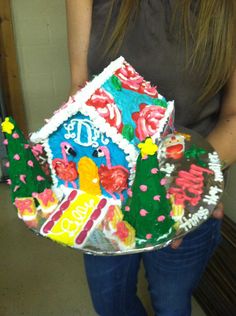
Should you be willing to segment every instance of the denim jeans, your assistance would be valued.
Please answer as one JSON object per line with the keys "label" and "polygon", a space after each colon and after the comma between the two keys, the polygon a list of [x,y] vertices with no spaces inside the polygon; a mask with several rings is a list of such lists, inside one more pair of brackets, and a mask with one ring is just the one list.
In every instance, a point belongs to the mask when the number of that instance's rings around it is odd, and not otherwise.
{"label": "denim jeans", "polygon": [[136,294],[137,288],[137,276],[141,260],[143,260],[144,265],[153,307],[156,316],[187,316],[191,315],[191,296],[201,277],[208,261],[220,239],[220,220],[210,219],[197,229],[185,237],[180,247],[175,250],[169,247],[164,248],[160,250],[144,253],[113,257],[111,256],[107,257],[87,255],[84,256],[85,265],[88,282],[94,307],[99,316],[148,316],[140,300]]}

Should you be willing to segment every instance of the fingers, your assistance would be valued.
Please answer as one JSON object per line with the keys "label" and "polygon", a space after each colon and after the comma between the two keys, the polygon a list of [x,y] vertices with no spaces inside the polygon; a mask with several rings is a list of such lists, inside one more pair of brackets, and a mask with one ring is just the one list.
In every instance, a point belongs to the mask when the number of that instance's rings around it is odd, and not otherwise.
{"label": "fingers", "polygon": [[218,219],[222,219],[224,215],[224,208],[223,203],[219,203],[215,209],[214,210],[212,214],[212,217]]}
{"label": "fingers", "polygon": [[172,249],[177,249],[181,244],[183,240],[182,237],[181,239],[177,239],[173,240],[170,246]]}

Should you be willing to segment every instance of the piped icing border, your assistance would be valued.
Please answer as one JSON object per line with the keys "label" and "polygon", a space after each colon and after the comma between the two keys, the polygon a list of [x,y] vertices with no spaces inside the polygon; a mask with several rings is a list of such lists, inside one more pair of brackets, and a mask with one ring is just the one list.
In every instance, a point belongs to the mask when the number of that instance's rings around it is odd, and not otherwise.
{"label": "piped icing border", "polygon": [[49,119],[47,123],[37,132],[31,134],[30,140],[35,143],[43,142],[49,135],[56,131],[59,126],[69,118],[74,115],[78,113],[83,107],[87,108],[86,101],[90,98],[93,93],[105,83],[107,79],[111,77],[115,71],[122,67],[125,59],[122,56],[117,59],[109,64],[103,71],[100,75],[96,76],[93,80],[87,83],[85,87],[78,91],[76,93],[72,98],[70,98],[66,105],[70,105],[69,103],[74,106],[66,106],[64,105],[62,109],[56,112],[53,117]]}

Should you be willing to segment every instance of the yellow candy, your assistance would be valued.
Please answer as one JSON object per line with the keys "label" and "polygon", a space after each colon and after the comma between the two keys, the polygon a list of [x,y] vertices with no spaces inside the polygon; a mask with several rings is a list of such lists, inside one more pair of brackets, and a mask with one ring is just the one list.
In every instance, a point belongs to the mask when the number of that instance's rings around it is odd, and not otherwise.
{"label": "yellow candy", "polygon": [[9,117],[8,116],[2,124],[1,123],[2,129],[2,131],[11,135],[14,128],[14,124],[13,124],[9,121]]}
{"label": "yellow candy", "polygon": [[139,147],[141,152],[142,158],[143,158],[147,156],[148,155],[153,155],[157,152],[158,148],[158,147],[154,142],[153,144],[153,140],[151,138],[147,138],[144,143],[141,143],[138,145],[138,149]]}

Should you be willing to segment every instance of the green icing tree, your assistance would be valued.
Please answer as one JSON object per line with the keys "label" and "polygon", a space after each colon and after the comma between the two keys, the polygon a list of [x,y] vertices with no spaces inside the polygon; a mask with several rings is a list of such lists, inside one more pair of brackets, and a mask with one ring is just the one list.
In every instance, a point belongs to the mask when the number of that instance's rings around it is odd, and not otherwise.
{"label": "green icing tree", "polygon": [[171,217],[171,204],[169,200],[166,196],[165,181],[165,174],[159,170],[159,166],[156,154],[146,156],[146,159],[142,159],[141,153],[137,160],[135,179],[131,190],[129,193],[129,197],[123,211],[124,213],[124,219],[132,225],[136,230],[136,236],[138,239],[137,246],[143,246],[146,244],[157,244],[165,241],[176,233],[174,227],[175,222]]}
{"label": "green icing tree", "polygon": [[39,193],[43,192],[47,188],[51,188],[51,181],[46,175],[41,168],[39,163],[32,153],[30,146],[20,129],[17,126],[16,122],[11,118],[6,118],[2,125],[2,129],[5,134],[7,142],[7,148],[9,163],[9,168],[10,186],[12,194],[12,201],[14,202],[16,198],[31,197],[33,192]]}

